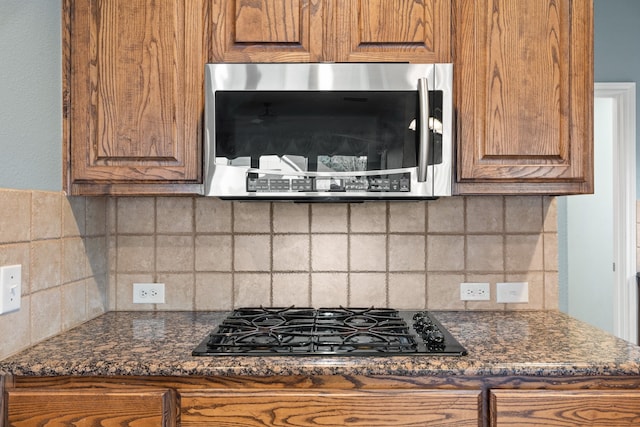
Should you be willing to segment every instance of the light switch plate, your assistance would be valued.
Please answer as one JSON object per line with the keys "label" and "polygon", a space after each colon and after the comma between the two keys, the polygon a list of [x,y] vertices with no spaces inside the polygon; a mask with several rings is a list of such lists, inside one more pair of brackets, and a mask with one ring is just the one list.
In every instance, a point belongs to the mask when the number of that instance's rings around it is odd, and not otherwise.
{"label": "light switch plate", "polygon": [[505,282],[496,284],[496,303],[529,303],[528,292],[528,282]]}
{"label": "light switch plate", "polygon": [[21,301],[21,265],[12,265],[0,267],[0,314],[6,313],[18,310],[20,309]]}

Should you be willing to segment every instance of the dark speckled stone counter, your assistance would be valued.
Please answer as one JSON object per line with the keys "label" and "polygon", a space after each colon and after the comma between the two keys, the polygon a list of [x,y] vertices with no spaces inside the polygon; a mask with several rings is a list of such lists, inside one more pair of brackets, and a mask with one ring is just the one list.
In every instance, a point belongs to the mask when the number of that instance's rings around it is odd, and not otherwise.
{"label": "dark speckled stone counter", "polygon": [[110,312],[0,362],[0,371],[22,376],[98,375],[175,376],[245,375],[252,376],[285,375],[348,375],[493,376],[514,375],[537,376],[572,376],[597,375],[640,376],[640,348],[555,311],[522,312],[434,312],[443,325],[468,349],[470,355],[462,357],[406,356],[380,357],[342,357],[300,356],[251,357],[241,356],[217,357],[193,357],[190,352],[228,314],[220,312]]}

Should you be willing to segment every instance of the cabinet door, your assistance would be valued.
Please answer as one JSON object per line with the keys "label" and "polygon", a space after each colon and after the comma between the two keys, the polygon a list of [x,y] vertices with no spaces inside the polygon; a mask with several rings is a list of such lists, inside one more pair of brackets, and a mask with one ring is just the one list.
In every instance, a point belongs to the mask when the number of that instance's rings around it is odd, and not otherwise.
{"label": "cabinet door", "polygon": [[439,426],[478,427],[481,406],[480,391],[406,390],[388,390],[350,391],[344,390],[252,391],[208,390],[181,392],[181,422],[183,426],[202,426],[223,425],[264,427],[269,426],[342,426],[346,425],[376,427],[421,426]]}
{"label": "cabinet door", "polygon": [[490,193],[503,194],[542,193],[556,194],[589,193],[593,188],[593,8],[592,0],[457,0],[454,73],[456,95],[458,152],[457,189],[458,194]]}
{"label": "cabinet door", "polygon": [[67,189],[73,194],[128,194],[198,192],[201,180],[201,118],[203,110],[204,38],[203,0],[168,1],[152,2],[145,0],[64,0],[65,106],[66,160],[70,173]]}
{"label": "cabinet door", "polygon": [[326,48],[331,59],[338,62],[421,62],[426,63],[451,62],[451,0],[327,0],[327,15],[335,17],[328,25]]}
{"label": "cabinet door", "polygon": [[322,0],[213,0],[209,2],[211,31],[209,36],[211,47],[209,62],[314,62],[322,60]]}
{"label": "cabinet door", "polygon": [[13,427],[42,425],[51,426],[67,426],[82,427],[103,426],[172,427],[177,425],[178,414],[175,393],[169,390],[132,389],[119,391],[115,390],[81,389],[62,390],[46,389],[9,389],[7,393],[7,417],[8,425]]}
{"label": "cabinet door", "polygon": [[539,390],[493,390],[490,394],[490,409],[491,425],[495,427],[546,426],[579,427],[608,427],[640,425],[640,391],[634,390],[583,390],[561,391]]}

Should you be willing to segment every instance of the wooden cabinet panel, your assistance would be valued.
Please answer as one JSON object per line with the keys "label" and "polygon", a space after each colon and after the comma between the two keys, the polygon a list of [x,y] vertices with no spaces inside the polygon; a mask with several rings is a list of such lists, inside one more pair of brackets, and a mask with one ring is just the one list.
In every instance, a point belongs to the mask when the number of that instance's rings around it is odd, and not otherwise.
{"label": "wooden cabinet panel", "polygon": [[211,62],[320,62],[324,61],[349,62],[379,61],[384,62],[450,62],[451,0],[279,0],[275,1],[259,0],[212,0],[211,4]]}
{"label": "wooden cabinet panel", "polygon": [[336,30],[329,32],[327,44],[335,51],[331,54],[332,60],[339,62],[379,61],[384,62],[422,62],[427,63],[451,61],[450,43],[451,29],[451,0],[332,0],[331,4],[334,9]]}
{"label": "wooden cabinet panel", "polygon": [[65,68],[65,124],[68,128],[67,152],[70,174],[69,189],[72,194],[91,193],[91,185],[98,187],[101,193],[107,185],[116,194],[118,184],[173,183],[201,183],[201,117],[203,109],[204,20],[202,0],[188,0],[181,2],[150,2],[143,0],[66,0],[65,5],[66,26]]}
{"label": "wooden cabinet panel", "polygon": [[238,0],[229,4],[235,3],[235,43],[301,43],[301,15],[304,17],[301,0],[287,0],[275,2],[264,0],[252,1]]}
{"label": "wooden cabinet panel", "polygon": [[84,389],[63,390],[47,389],[11,389],[6,392],[8,407],[7,421],[9,427],[24,427],[37,425],[86,427],[99,426],[171,427],[177,426],[178,412],[174,391],[167,390],[134,389],[118,391],[114,390]]}
{"label": "wooden cabinet panel", "polygon": [[211,32],[210,37],[211,49],[209,62],[312,62],[319,61],[321,57],[323,31],[322,27],[321,0],[212,0],[210,5]]}
{"label": "wooden cabinet panel", "polygon": [[458,194],[489,193],[580,193],[592,191],[593,183],[593,39],[593,8],[591,0],[526,0],[514,2],[509,0],[458,0],[456,10],[456,21],[454,74],[456,90],[458,150]]}
{"label": "wooden cabinet panel", "polygon": [[256,390],[252,391],[208,390],[181,392],[181,421],[183,426],[208,426],[215,425],[252,426],[341,426],[345,425],[375,427],[410,426],[478,426],[481,408],[481,391],[407,390],[371,390],[367,391],[333,390],[300,390],[292,391]]}
{"label": "wooden cabinet panel", "polygon": [[495,427],[524,426],[537,426],[544,425],[562,427],[610,427],[640,425],[640,390],[583,390],[561,391],[539,390],[493,390],[490,394],[491,425]]}

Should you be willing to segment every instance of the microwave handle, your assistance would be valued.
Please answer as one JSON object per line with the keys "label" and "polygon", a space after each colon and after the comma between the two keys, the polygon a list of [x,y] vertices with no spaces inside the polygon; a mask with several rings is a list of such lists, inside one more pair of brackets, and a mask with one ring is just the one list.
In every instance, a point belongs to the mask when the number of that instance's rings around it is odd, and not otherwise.
{"label": "microwave handle", "polygon": [[425,76],[424,78],[418,78],[419,111],[420,117],[419,148],[418,157],[418,173],[417,182],[427,182],[427,177],[429,153],[431,146],[430,141],[429,118],[430,114],[428,80]]}

